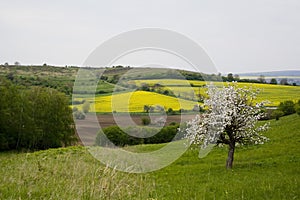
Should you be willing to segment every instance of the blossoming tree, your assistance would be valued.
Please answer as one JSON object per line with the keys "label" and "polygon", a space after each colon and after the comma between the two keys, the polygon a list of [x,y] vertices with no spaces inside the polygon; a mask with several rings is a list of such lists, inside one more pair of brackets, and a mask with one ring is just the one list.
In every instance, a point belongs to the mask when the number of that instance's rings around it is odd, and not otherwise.
{"label": "blossoming tree", "polygon": [[198,144],[202,145],[202,149],[209,147],[207,146],[224,144],[229,146],[228,157],[226,163],[226,168],[228,169],[232,168],[234,157],[234,153],[236,145],[255,144],[260,144],[269,139],[259,133],[268,129],[268,123],[258,126],[256,122],[264,116],[263,108],[265,103],[253,103],[259,91],[254,91],[248,88],[239,88],[234,84],[222,88],[218,88],[211,85],[208,88],[208,94],[209,98],[204,101],[204,105],[208,109],[206,113],[202,115],[198,115],[187,124],[185,137],[189,140],[190,143]]}

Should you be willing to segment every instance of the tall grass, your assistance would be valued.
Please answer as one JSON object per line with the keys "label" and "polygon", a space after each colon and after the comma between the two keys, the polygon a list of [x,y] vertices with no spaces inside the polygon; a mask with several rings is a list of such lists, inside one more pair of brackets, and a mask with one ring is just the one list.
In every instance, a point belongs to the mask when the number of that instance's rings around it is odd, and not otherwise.
{"label": "tall grass", "polygon": [[[7,153],[1,154],[0,175],[0,199],[147,199],[153,189],[152,181],[148,179],[148,175],[141,175],[118,172],[101,164],[91,156],[87,152],[83,147],[66,148],[54,149],[32,153],[20,154]],[[150,192],[146,194],[145,190]]]}
{"label": "tall grass", "polygon": [[[236,150],[233,170],[225,170],[225,163],[227,152],[227,147],[215,148],[203,159],[198,159],[198,149],[193,147],[176,161],[164,169],[146,174],[137,174],[123,173],[106,167],[93,158],[84,147],[74,147],[54,149],[32,153],[0,153],[0,199],[171,199],[187,200],[194,199],[283,199],[300,199],[299,185],[300,181],[300,117],[295,114],[271,121],[271,129],[264,134],[271,140],[263,145],[239,147]],[[136,152],[144,152],[151,151],[161,148],[163,144],[157,145],[142,145],[126,147],[125,149]]]}

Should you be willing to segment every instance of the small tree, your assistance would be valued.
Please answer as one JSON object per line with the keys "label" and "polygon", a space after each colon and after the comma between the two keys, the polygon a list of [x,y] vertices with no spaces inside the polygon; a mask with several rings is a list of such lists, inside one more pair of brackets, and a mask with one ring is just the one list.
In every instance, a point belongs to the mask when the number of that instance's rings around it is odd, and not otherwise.
{"label": "small tree", "polygon": [[144,105],[144,112],[148,113],[150,109],[151,106],[147,105]]}
{"label": "small tree", "polygon": [[282,111],[285,114],[283,115],[288,115],[292,114],[296,112],[295,109],[295,105],[293,101],[289,100],[283,102],[281,102],[278,107],[278,110]]}
{"label": "small tree", "polygon": [[167,113],[167,114],[171,115],[174,114],[174,110],[172,108],[168,108]]}
{"label": "small tree", "polygon": [[270,81],[270,85],[271,84],[277,85],[277,80],[274,78],[273,77]]}
{"label": "small tree", "polygon": [[150,118],[146,117],[142,117],[141,120],[143,125],[149,125],[151,122]]}
{"label": "small tree", "polygon": [[265,76],[264,75],[260,75],[258,78],[258,81],[261,83],[266,83]]}
{"label": "small tree", "polygon": [[284,112],[280,110],[274,110],[271,115],[271,118],[276,118],[274,119],[279,120],[279,118],[283,116],[284,114]]}
{"label": "small tree", "polygon": [[237,74],[235,74],[234,77],[235,81],[239,81],[240,80],[240,76]]}
{"label": "small tree", "polygon": [[232,73],[229,73],[227,76],[227,81],[231,82],[234,81],[234,78]]}
{"label": "small tree", "polygon": [[288,79],[286,78],[284,78],[280,80],[280,84],[283,85],[288,85]]}
{"label": "small tree", "polygon": [[187,125],[185,137],[189,139],[190,143],[201,144],[202,148],[206,148],[209,144],[224,144],[229,146],[228,156],[226,164],[226,168],[232,168],[235,148],[237,144],[261,144],[268,139],[260,134],[258,133],[265,130],[268,128],[268,123],[257,127],[256,122],[265,114],[261,111],[265,103],[261,103],[254,105],[253,101],[256,97],[257,93],[245,88],[238,88],[234,85],[223,87],[222,89],[209,86],[208,91],[209,99],[205,100],[204,104],[208,108],[208,112],[200,116],[198,115],[191,121],[187,123]]}

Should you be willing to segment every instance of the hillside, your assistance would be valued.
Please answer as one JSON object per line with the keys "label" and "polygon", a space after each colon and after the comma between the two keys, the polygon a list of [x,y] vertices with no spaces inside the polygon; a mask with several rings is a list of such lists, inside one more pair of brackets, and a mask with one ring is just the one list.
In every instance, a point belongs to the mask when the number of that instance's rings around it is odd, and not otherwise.
{"label": "hillside", "polygon": [[[217,80],[221,78],[216,75],[201,74],[182,70],[164,69],[138,68],[116,66],[112,68],[83,68],[93,71],[99,79],[96,91],[98,102],[104,103],[104,106],[96,106],[96,112],[111,112],[114,110],[121,113],[125,108],[110,109],[108,105],[110,101],[109,98],[113,91],[124,92],[135,89],[142,90],[141,83],[153,84],[158,83],[167,87],[157,88],[162,91],[157,93],[163,94],[167,90],[167,95],[160,95],[161,102],[146,102],[138,101],[140,105],[136,105],[131,110],[134,112],[143,112],[143,106],[147,104],[152,105],[161,103],[166,109],[170,108],[178,110],[178,106],[171,97],[177,95],[182,99],[186,100],[183,109],[191,110],[196,101],[200,101],[203,96],[205,97],[205,90],[203,86],[208,83],[202,80]],[[45,65],[41,66],[30,66],[0,65],[0,78],[4,78],[10,80],[15,84],[27,88],[33,86],[40,86],[53,88],[68,95],[71,103],[71,95],[76,93],[75,98],[80,97],[80,93],[84,95],[88,82],[82,82],[74,91],[73,88],[75,79],[79,68],[71,66],[59,67]],[[262,90],[258,100],[271,100],[270,106],[277,106],[281,101],[288,100],[298,100],[300,95],[300,91],[299,87],[277,85],[263,84],[239,83],[239,85],[256,87]],[[297,75],[299,71],[284,71],[280,72],[265,72],[271,75],[279,74],[284,75],[292,74]],[[293,79],[287,79],[290,81],[298,81],[297,76]],[[148,94],[142,98],[149,100]],[[187,101],[193,106],[187,105]],[[190,85],[193,87],[183,87]],[[158,96],[155,92],[154,97]],[[258,78],[255,75],[253,79]],[[126,94],[130,95],[131,93]]]}
{"label": "hillside", "polygon": [[[117,172],[104,166],[97,161],[82,147],[72,147],[48,150],[31,153],[0,153],[0,199],[132,199],[300,199],[299,187],[300,181],[300,152],[299,148],[300,134],[300,117],[296,115],[283,117],[278,121],[271,121],[271,128],[265,135],[269,137],[270,141],[263,145],[259,145],[237,148],[233,171],[225,171],[225,161],[227,153],[227,148],[215,148],[205,159],[198,159],[198,148],[188,150],[182,157],[169,166],[159,171],[146,174],[130,174]],[[139,152],[150,151],[160,148],[164,144],[126,147],[127,150]]]}
{"label": "hillside", "polygon": [[240,76],[257,76],[257,77],[261,75],[263,75],[269,77],[278,77],[289,76],[293,76],[300,77],[300,70],[285,70],[281,71],[277,71],[261,72],[244,73],[239,73]]}

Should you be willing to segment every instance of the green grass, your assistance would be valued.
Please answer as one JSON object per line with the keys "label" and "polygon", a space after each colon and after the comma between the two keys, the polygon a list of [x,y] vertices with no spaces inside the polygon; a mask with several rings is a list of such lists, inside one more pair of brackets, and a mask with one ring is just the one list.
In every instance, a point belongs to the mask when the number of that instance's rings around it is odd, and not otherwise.
{"label": "green grass", "polygon": [[[84,147],[73,147],[47,150],[31,153],[17,153],[9,152],[0,154],[0,199],[189,199],[300,199],[299,185],[300,179],[300,117],[295,115],[283,117],[278,121],[271,120],[271,129],[264,134],[269,137],[270,141],[264,144],[245,147],[237,147],[233,170],[225,170],[225,162],[228,148],[214,148],[207,157],[199,160],[197,148],[188,150],[185,154],[172,164],[161,170],[145,174],[130,174],[118,172],[107,168],[94,159]],[[127,147],[128,150],[145,152],[161,148],[163,144],[158,145],[146,145]]]}
{"label": "green grass", "polygon": [[156,180],[156,191],[159,197],[170,199],[175,196],[178,199],[300,199],[300,193],[299,187],[300,177],[300,171],[299,167],[300,161],[300,152],[299,148],[300,140],[300,117],[296,115],[292,115],[280,119],[279,121],[272,121],[270,130],[265,134],[271,139],[268,143],[261,145],[242,147],[237,148],[235,156],[234,167],[232,171],[225,170],[225,162],[227,154],[227,148],[215,148],[208,156],[201,160],[197,158],[198,150],[193,150],[189,151],[172,165],[162,170],[152,174]]}

